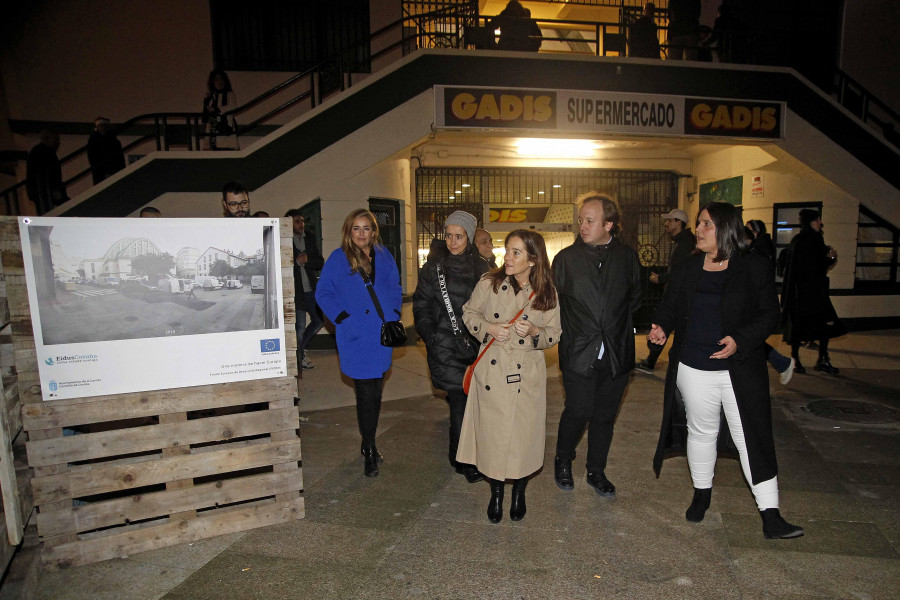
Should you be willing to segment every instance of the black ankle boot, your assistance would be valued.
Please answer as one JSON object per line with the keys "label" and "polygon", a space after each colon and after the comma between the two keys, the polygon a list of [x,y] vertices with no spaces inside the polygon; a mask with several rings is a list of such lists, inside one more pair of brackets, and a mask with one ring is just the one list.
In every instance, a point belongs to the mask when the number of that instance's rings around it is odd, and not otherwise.
{"label": "black ankle boot", "polygon": [[803,366],[800,361],[799,355],[795,355],[791,357],[795,360],[794,373],[797,374],[805,374],[807,370]]}
{"label": "black ankle boot", "polygon": [[770,508],[759,512],[763,522],[763,532],[766,539],[785,539],[799,537],[804,535],[804,531],[801,527],[790,524],[783,519],[778,508]]}
{"label": "black ankle boot", "polygon": [[[384,459],[382,454],[373,446],[375,452],[377,463],[383,463]],[[366,446],[365,442],[361,442],[361,455],[364,456],[366,455]]]}
{"label": "black ankle boot", "polygon": [[487,510],[487,514],[488,518],[491,523],[499,523],[502,519],[503,509],[504,485],[504,481],[498,480],[488,479],[491,491],[491,498]]}
{"label": "black ankle boot", "polygon": [[816,371],[820,371],[824,372],[828,374],[835,375],[839,374],[839,369],[833,366],[830,362],[829,354],[825,353],[826,354],[820,354],[816,364],[814,368]]}
{"label": "black ankle boot", "polygon": [[377,450],[374,446],[371,446],[363,448],[362,453],[364,457],[364,475],[367,477],[377,477],[379,473],[378,464],[378,460],[379,454]]}
{"label": "black ankle boot", "polygon": [[695,487],[692,502],[685,514],[687,521],[698,523],[702,521],[708,508],[709,508],[711,499],[711,488],[699,489]]}
{"label": "black ankle boot", "polygon": [[526,513],[526,504],[525,491],[528,480],[527,478],[522,478],[514,481],[511,498],[510,507],[510,519],[513,521],[519,521],[523,519]]}

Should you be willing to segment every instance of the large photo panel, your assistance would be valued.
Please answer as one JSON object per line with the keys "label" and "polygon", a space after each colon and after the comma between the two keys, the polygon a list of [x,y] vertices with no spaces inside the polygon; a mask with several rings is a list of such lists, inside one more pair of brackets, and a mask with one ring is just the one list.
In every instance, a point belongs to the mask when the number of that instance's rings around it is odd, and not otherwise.
{"label": "large photo panel", "polygon": [[25,217],[19,219],[33,329],[44,400],[122,393],[285,376],[286,370],[278,219],[92,219]]}

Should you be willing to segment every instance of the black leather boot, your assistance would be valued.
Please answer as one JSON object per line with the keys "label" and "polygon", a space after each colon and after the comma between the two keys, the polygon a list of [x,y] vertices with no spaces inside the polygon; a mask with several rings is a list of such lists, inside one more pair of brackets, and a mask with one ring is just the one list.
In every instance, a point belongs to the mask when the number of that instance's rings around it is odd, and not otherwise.
{"label": "black leather boot", "polygon": [[799,355],[791,355],[795,362],[794,370],[793,370],[795,374],[805,374],[806,370],[800,361]]}
{"label": "black leather boot", "polygon": [[512,491],[510,506],[510,519],[513,521],[519,521],[523,519],[526,513],[526,503],[525,492],[528,480],[528,477],[514,480]]}
{"label": "black leather boot", "polygon": [[363,448],[362,453],[364,457],[364,475],[367,477],[377,477],[379,473],[378,464],[378,457],[379,455],[377,449],[373,446],[370,446]]}
{"label": "black leather boot", "polygon": [[487,514],[488,518],[491,523],[499,523],[502,519],[503,509],[504,485],[504,481],[500,480],[486,479],[489,483],[491,491],[491,498],[487,510]]}
{"label": "black leather boot", "polygon": [[763,522],[763,532],[766,539],[788,539],[803,536],[804,532],[803,528],[790,524],[783,519],[778,508],[770,508],[759,512]]}
{"label": "black leather boot", "polygon": [[700,489],[695,488],[692,502],[685,514],[687,521],[698,523],[702,521],[708,508],[709,508],[711,499],[711,488]]}
{"label": "black leather boot", "polygon": [[570,491],[574,489],[574,481],[572,473],[572,463],[571,459],[567,460],[556,457],[554,461],[554,476],[556,485],[562,490],[566,491]]}
{"label": "black leather boot", "polygon": [[[835,375],[839,374],[839,369],[835,367],[830,363],[830,359],[828,353],[820,353],[819,357],[816,364],[814,368],[816,371],[820,371],[824,372],[828,374]],[[796,366],[795,369],[796,372]]]}
{"label": "black leather boot", "polygon": [[[376,457],[377,463],[384,463],[383,455],[373,446]],[[366,451],[365,453],[366,446],[365,442],[361,442],[361,455],[365,457]]]}

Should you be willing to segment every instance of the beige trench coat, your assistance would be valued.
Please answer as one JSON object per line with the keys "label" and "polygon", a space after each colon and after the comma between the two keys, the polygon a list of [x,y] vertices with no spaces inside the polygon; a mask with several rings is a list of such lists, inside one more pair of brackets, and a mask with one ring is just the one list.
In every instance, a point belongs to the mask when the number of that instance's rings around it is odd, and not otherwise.
{"label": "beige trench coat", "polygon": [[[487,477],[498,480],[517,479],[533,474],[543,466],[546,424],[546,366],[543,350],[558,343],[561,330],[558,299],[556,307],[548,311],[539,311],[527,308],[523,315],[540,330],[536,343],[531,335],[521,339],[512,328],[507,342],[495,341],[477,364],[469,392],[457,455],[458,462],[475,465]],[[484,345],[492,338],[487,333],[487,326],[493,323],[508,323],[527,302],[531,292],[530,285],[515,295],[510,284],[505,281],[494,294],[489,280],[483,277],[476,286],[469,301],[463,307],[463,320],[471,333]]]}

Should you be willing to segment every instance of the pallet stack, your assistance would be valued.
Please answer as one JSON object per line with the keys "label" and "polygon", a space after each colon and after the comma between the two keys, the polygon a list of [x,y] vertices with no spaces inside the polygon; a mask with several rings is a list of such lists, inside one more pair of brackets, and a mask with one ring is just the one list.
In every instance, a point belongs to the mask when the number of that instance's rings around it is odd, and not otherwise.
{"label": "pallet stack", "polygon": [[[291,238],[291,222],[285,221],[280,230],[283,269],[284,315],[288,375],[281,378],[46,402],[42,401],[20,247],[16,272],[6,277],[16,362],[23,397],[22,424],[28,435],[27,450],[44,567],[58,568],[125,556],[138,552],[302,518],[304,510],[298,411],[294,404],[296,375]],[[14,247],[8,237],[19,234],[17,228],[3,227],[0,245]]]}

